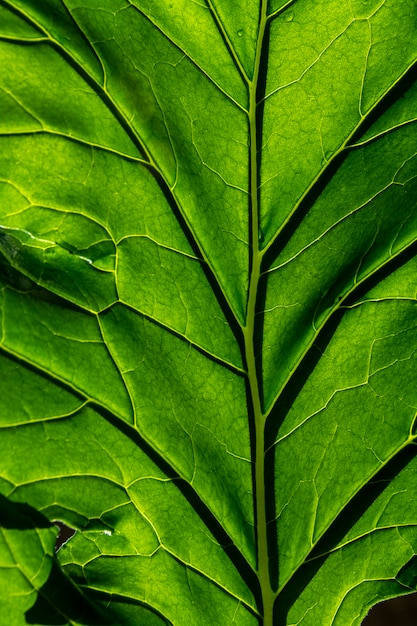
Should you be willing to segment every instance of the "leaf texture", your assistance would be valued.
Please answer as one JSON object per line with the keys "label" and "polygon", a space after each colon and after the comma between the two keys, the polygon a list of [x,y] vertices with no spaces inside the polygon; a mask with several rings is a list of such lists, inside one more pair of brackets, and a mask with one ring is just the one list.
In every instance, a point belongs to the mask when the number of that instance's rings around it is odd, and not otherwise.
{"label": "leaf texture", "polygon": [[[288,0],[174,0],[152,3],[141,0],[0,0],[0,421],[2,448],[0,467],[0,618],[13,626],[28,624],[115,625],[359,626],[369,607],[382,599],[411,592],[417,584],[417,532],[415,435],[417,359],[416,257],[417,225],[417,4],[415,0],[326,1]],[[78,531],[54,557],[57,519]]]}

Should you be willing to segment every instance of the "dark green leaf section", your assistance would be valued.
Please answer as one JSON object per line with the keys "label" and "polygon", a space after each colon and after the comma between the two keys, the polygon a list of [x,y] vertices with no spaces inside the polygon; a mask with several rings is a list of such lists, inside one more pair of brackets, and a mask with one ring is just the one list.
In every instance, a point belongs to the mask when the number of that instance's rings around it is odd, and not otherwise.
{"label": "dark green leaf section", "polygon": [[90,42],[88,42],[72,17],[66,5],[55,0],[47,0],[41,3],[35,3],[30,0],[18,0],[17,2],[6,0],[2,3],[1,10],[2,20],[0,21],[1,35],[10,40],[27,43],[31,40],[39,39],[46,43],[52,43],[57,48],[67,53],[67,58],[78,61],[83,69],[93,76],[97,83],[102,85],[104,80],[103,68]]}
{"label": "dark green leaf section", "polygon": [[[414,0],[383,0],[313,3],[307,1],[221,0],[146,2],[139,0],[0,0],[0,422],[2,450],[0,466],[0,622],[9,624],[118,625],[359,626],[368,608],[379,600],[411,591],[417,585],[417,533],[415,436],[417,355],[416,262],[416,29],[417,6]],[[78,531],[54,556],[57,519]]]}
{"label": "dark green leaf section", "polygon": [[[110,262],[114,256],[114,249],[110,240],[94,242],[81,254],[76,250],[67,249],[55,241],[38,238],[29,231],[17,229],[10,229],[3,227],[0,231],[0,249],[13,266],[35,282],[87,308],[94,310],[105,308],[117,299],[117,295],[114,282],[114,270],[101,273],[96,264],[100,262],[102,253]],[[89,270],[89,264],[97,269],[97,275]],[[90,252],[91,259],[83,255]]]}
{"label": "dark green leaf section", "polygon": [[[46,133],[61,135],[91,144],[97,144],[115,151],[137,156],[137,151],[116,121],[107,104],[90,89],[84,73],[80,73],[71,68],[66,59],[47,43],[41,42],[31,46],[23,46],[19,43],[0,41],[0,53],[2,57],[1,75],[2,87],[2,105],[6,108],[7,116],[2,116],[2,130],[5,134],[22,133]],[[12,64],[16,74],[25,76],[25,80],[14,86],[7,70]],[[65,75],[65,89],[57,77]],[[47,90],[38,90],[41,83],[49,85]]]}
{"label": "dark green leaf section", "polygon": [[113,624],[114,620],[107,610],[107,616],[92,599],[80,592],[62,572],[54,559],[54,548],[57,531],[57,527],[29,505],[12,502],[1,495],[0,499],[1,509],[0,521],[1,527],[0,541],[1,551],[0,572],[1,587],[0,596],[0,615],[2,620],[14,626],[37,623],[51,624],[86,623],[96,626]]}
{"label": "dark green leaf section", "polygon": [[[239,22],[236,22],[236,2],[226,2],[190,3],[184,0],[173,3],[167,7],[160,3],[152,7],[142,0],[134,0],[131,4],[145,16],[153,26],[175,44],[177,48],[205,73],[230,96],[235,97],[240,105],[245,106],[247,101],[247,94],[239,75],[239,68],[243,66],[248,75],[253,74],[254,56],[258,27],[258,3],[253,0],[246,6],[248,10],[239,14]],[[224,63],[223,60],[228,57],[227,43],[232,44],[236,54],[235,63]],[[190,39],[189,32],[198,32],[199,36]],[[89,3],[94,7],[94,2]]]}
{"label": "dark green leaf section", "polygon": [[0,8],[0,14],[1,18],[0,22],[1,26],[1,33],[2,39],[6,40],[9,39],[13,41],[18,40],[24,41],[27,43],[42,39],[42,32],[33,24],[28,23],[23,17],[2,5]]}
{"label": "dark green leaf section", "polygon": [[36,599],[38,591],[46,581],[51,570],[55,539],[57,529],[38,513],[26,505],[19,506],[1,496],[0,501],[1,512],[0,517],[0,615],[14,625],[26,624],[24,613],[29,609]]}

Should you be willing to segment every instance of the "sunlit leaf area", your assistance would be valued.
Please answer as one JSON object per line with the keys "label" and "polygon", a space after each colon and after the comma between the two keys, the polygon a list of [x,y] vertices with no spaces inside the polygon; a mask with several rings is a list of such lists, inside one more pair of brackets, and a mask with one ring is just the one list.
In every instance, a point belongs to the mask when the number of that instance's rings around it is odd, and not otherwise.
{"label": "sunlit leaf area", "polygon": [[[9,626],[360,626],[372,606],[385,599],[411,593],[417,586],[417,122],[417,0],[0,0],[0,623]],[[72,536],[57,551],[58,524]]]}

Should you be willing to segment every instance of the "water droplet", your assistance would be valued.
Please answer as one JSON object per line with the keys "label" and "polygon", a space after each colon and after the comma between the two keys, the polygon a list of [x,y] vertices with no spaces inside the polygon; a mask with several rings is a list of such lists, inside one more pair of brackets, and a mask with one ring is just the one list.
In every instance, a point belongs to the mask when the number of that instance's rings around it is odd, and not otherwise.
{"label": "water droplet", "polygon": [[240,37],[242,37],[244,33],[244,32],[242,29],[237,31],[237,35]]}
{"label": "water droplet", "polygon": [[287,13],[284,15],[284,19],[286,22],[290,22],[293,21],[294,17],[294,14],[290,12],[291,13]]}
{"label": "water droplet", "polygon": [[260,244],[262,243],[264,239],[264,235],[261,227],[259,227],[258,236],[258,241]]}

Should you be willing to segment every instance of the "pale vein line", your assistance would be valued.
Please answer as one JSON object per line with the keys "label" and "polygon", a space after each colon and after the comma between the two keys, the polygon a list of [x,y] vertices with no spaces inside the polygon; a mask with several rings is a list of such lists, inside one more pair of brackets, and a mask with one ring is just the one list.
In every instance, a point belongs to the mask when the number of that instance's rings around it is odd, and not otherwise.
{"label": "pale vein line", "polygon": [[[6,179],[0,179],[0,183],[9,184],[21,194],[28,203],[28,206],[23,208],[20,212],[24,212],[34,207],[40,207],[63,215],[62,219],[65,219],[66,215],[79,216],[94,224],[104,231],[109,238],[101,240],[99,241],[109,241],[113,243],[115,247],[117,246],[116,241],[109,230],[107,225],[96,217],[85,212],[67,208],[62,208],[59,206],[52,206],[45,204],[41,204],[33,203],[27,195],[27,191],[23,192],[15,183]],[[13,229],[8,226],[3,226],[7,229]],[[22,229],[16,228],[16,230],[24,230]],[[15,213],[11,214],[15,216]]]}
{"label": "pale vein line", "polygon": [[49,43],[49,38],[40,36],[38,37],[26,37],[28,38],[15,36],[0,35],[0,41],[4,41],[16,43],[30,44],[45,43]]}
{"label": "pale vein line", "polygon": [[15,423],[0,424],[0,430],[15,429],[19,428],[21,426],[25,426],[39,424],[49,423],[67,418],[74,416],[88,406],[89,406],[90,402],[88,400],[84,400],[79,406],[68,412],[56,415],[47,416],[34,419],[29,419],[29,418],[24,421],[15,422]]}
{"label": "pale vein line", "polygon": [[[45,476],[40,476],[17,484],[11,493],[27,487],[51,481],[58,481],[69,480],[73,478],[79,478],[90,477],[115,486],[128,497],[130,498],[126,491],[126,486],[118,479],[114,477],[96,473],[97,472],[84,472],[80,473],[73,471],[67,474],[60,473],[58,474],[52,474]],[[121,471],[114,459],[112,459],[115,469]],[[131,503],[128,501],[119,503],[118,506]],[[51,505],[47,504],[44,508],[48,508]],[[120,478],[123,478],[122,473],[120,473]],[[114,510],[112,508],[108,510]]]}
{"label": "pale vein line", "polygon": [[[366,476],[362,479],[362,484],[358,486],[343,505],[343,512],[346,508],[363,488],[366,485],[392,460],[403,450],[408,446],[416,442],[416,437],[410,433],[405,441],[394,449],[392,453],[388,457]],[[308,552],[310,555],[312,551],[334,522],[341,514],[340,511],[334,515],[323,528],[320,536],[318,536]],[[305,563],[320,557],[309,558],[307,555],[296,569],[297,570]],[[276,598],[281,593],[288,581],[284,581],[282,586],[276,593]],[[329,551],[325,554],[328,554],[339,549],[338,545],[332,550]],[[293,574],[291,576],[292,579]]]}
{"label": "pale vein line", "polygon": [[[136,66],[132,59],[131,61],[133,66],[137,73],[141,75],[147,80],[148,84],[156,103],[163,121],[163,123],[175,163],[175,179],[173,185],[168,185],[168,176],[166,179],[166,183],[171,190],[173,197],[175,197],[173,191],[177,183],[179,168],[177,155],[171,135],[165,112],[163,107],[162,107],[156,92],[153,85],[151,78]],[[181,63],[182,59],[180,59],[177,64],[177,65]],[[161,62],[156,63],[155,65],[164,63],[160,61]]]}
{"label": "pale vein line", "polygon": [[[81,26],[76,19],[71,9],[67,5],[66,0],[61,0],[66,12],[70,19],[73,26],[75,26],[75,29],[79,31],[83,40],[87,45],[88,48],[97,61],[101,69],[103,80],[103,85],[104,89],[106,88],[107,78],[106,70],[101,58],[94,47],[93,43],[89,40],[87,36],[84,32]],[[44,32],[46,31],[41,27]]]}
{"label": "pale vein line", "polygon": [[39,135],[50,135],[70,140],[81,145],[90,147],[91,148],[110,153],[129,161],[142,164],[147,167],[150,167],[150,163],[144,159],[120,151],[114,148],[93,142],[71,134],[53,130],[42,125],[42,129],[33,129],[14,131],[0,131],[0,136],[7,137],[13,137]]}
{"label": "pale vein line", "polygon": [[191,127],[192,143],[193,146],[203,166],[207,168],[211,172],[217,176],[227,187],[237,190],[245,194],[245,195],[249,195],[249,192],[243,188],[236,185],[225,180],[222,174],[211,166],[206,162],[204,160],[197,145],[195,138],[195,134],[194,127],[197,120],[193,119],[189,116],[188,112],[183,104],[184,109],[190,122]]}
{"label": "pale vein line", "polygon": [[265,271],[262,275],[269,274],[281,269],[296,259],[311,247],[318,243],[328,234],[342,223],[350,218],[355,214],[365,208],[377,198],[389,189],[392,185],[400,185],[393,179],[382,188],[360,205],[345,214],[335,222],[331,224],[328,228],[285,261],[280,264]]}
{"label": "pale vein line", "polygon": [[356,147],[356,145],[360,146],[360,144],[351,144],[350,141],[355,136],[362,126],[377,108],[386,96],[387,94],[391,92],[407,73],[410,69],[416,65],[416,62],[412,62],[396,80],[394,84],[390,86],[386,90],[368,111],[366,115],[358,121],[346,139],[326,163],[326,164],[316,175],[295,205],[283,223],[279,230],[264,249],[263,252],[266,253],[274,244],[280,235],[282,231],[287,225],[298,211],[303,202],[333,163],[342,153],[350,150]]}
{"label": "pale vein line", "polygon": [[[200,242],[193,229],[181,204],[174,194],[166,178],[143,141],[137,133],[131,129],[138,144],[139,148],[149,160],[149,167],[160,177],[168,189],[170,189],[172,200],[175,204],[180,214],[184,219],[190,234],[196,247],[205,261],[216,284],[223,296],[230,312],[237,324],[241,327],[240,322],[227,294],[224,290]],[[117,112],[121,120],[130,128],[129,120],[125,116],[123,112],[107,91],[105,86],[100,85],[89,71],[81,65],[77,58],[75,58],[71,52],[66,50],[60,43],[39,24],[32,18],[24,13],[29,21],[33,23],[48,36],[52,44],[56,46],[57,48],[65,58],[70,58],[76,66],[82,68],[82,72],[86,74],[102,95],[105,96]],[[147,19],[149,19],[142,11],[138,11]],[[130,0],[126,0],[131,4]]]}
{"label": "pale vein line", "polygon": [[362,77],[359,96],[358,105],[358,113],[361,120],[364,117],[362,103],[363,103],[363,99],[365,83],[367,73],[367,69],[369,64],[369,58],[372,48],[372,30],[371,25],[368,18],[367,22],[369,42],[368,43],[368,48],[366,52],[366,56],[364,65],[364,69]]}
{"label": "pale vein line", "polygon": [[230,101],[243,111],[247,112],[246,108],[244,107],[238,102],[217,83],[188,53],[185,49],[171,39],[169,35],[161,28],[159,24],[148,15],[141,9],[132,3],[131,0],[126,0],[133,9],[137,11],[155,27],[162,35],[186,57],[203,75],[207,77],[210,82]]}
{"label": "pale vein line", "polygon": [[202,260],[196,256],[173,247],[169,246],[158,241],[154,238],[146,234],[140,234],[132,233],[124,236],[119,239],[116,244],[118,246],[124,241],[130,239],[145,239],[150,241],[155,244],[159,247],[166,250],[173,252],[183,257],[188,258],[194,261],[202,262]]}
{"label": "pale vein line", "polygon": [[312,557],[305,559],[304,563],[310,563],[316,560],[321,559],[325,556],[329,556],[349,546],[354,544],[358,541],[368,538],[370,535],[386,531],[392,531],[397,530],[403,528],[417,528],[417,524],[409,523],[405,523],[403,524],[394,524],[390,525],[378,526],[355,536],[343,542],[332,548]]}
{"label": "pale vein line", "polygon": [[288,83],[284,85],[278,87],[267,94],[260,100],[260,103],[266,100],[274,95],[279,92],[291,86],[300,82],[309,70],[311,70],[321,59],[326,53],[346,32],[349,29],[353,22],[348,25],[330,41],[311,63],[303,70],[299,76]]}
{"label": "pale vein line", "polygon": [[[301,354],[297,362],[288,375],[286,380],[275,396],[266,414],[266,418],[270,415],[277,401],[281,394],[283,389],[285,389],[289,381],[295,373],[300,365],[303,359],[312,347],[321,331],[335,312],[340,309],[354,308],[358,304],[347,307],[344,304],[345,300],[354,293],[356,289],[362,285],[366,281],[380,270],[387,262],[391,261],[405,252],[417,239],[417,238],[409,242],[394,255],[388,259],[386,259],[379,265],[371,270],[368,274],[364,275],[361,281],[351,287],[339,302],[335,303],[333,307],[330,308],[320,327],[317,328],[312,338]],[[396,300],[399,298],[392,298]]]}
{"label": "pale vein line", "polygon": [[387,135],[400,129],[405,126],[413,124],[417,122],[417,118],[413,118],[401,122],[385,129],[376,134],[365,139],[354,143],[349,145],[350,149],[360,148],[380,139]]}
{"label": "pale vein line", "polygon": [[272,13],[267,15],[267,20],[268,22],[273,20],[273,19],[281,14],[288,8],[294,4],[295,4],[296,0],[289,0],[285,5],[274,11]]}
{"label": "pale vein line", "polygon": [[406,301],[411,302],[415,304],[417,302],[417,298],[408,297],[404,296],[385,296],[378,298],[371,298],[362,300],[355,303],[351,305],[343,305],[339,308],[344,309],[353,309],[358,307],[363,306],[369,303],[382,303],[390,301]]}
{"label": "pale vein line", "polygon": [[221,35],[224,39],[229,50],[231,56],[235,65],[245,82],[249,84],[250,79],[239,58],[234,47],[226,30],[213,4],[212,0],[206,0],[207,4],[212,15],[216,26]]}
{"label": "pale vein line", "polygon": [[119,374],[121,379],[130,403],[133,419],[133,427],[136,431],[137,419],[136,408],[132,393],[130,388],[121,369],[117,360],[108,344],[105,338],[105,333],[100,314],[96,316],[99,331],[102,338],[103,344],[109,357],[111,361],[114,365]]}
{"label": "pale vein line", "polygon": [[334,390],[329,397],[321,407],[311,414],[306,417],[289,431],[280,437],[271,445],[267,448],[266,453],[270,450],[292,435],[293,433],[297,431],[308,422],[315,417],[323,412],[327,409],[329,405],[336,396],[338,394],[365,386],[368,384],[368,378],[367,380],[357,384],[348,386]]}
{"label": "pale vein line", "polygon": [[[148,159],[148,167],[152,168],[164,181],[169,188],[168,182],[152,157],[142,139],[134,130],[131,126],[129,121],[122,110],[107,90],[106,84],[100,84],[87,68],[83,66],[80,60],[73,55],[72,51],[68,50],[34,18],[22,10],[20,11],[30,23],[35,24],[38,29],[45,33],[51,43],[61,54],[66,59],[70,59],[75,66],[81,70],[80,76],[83,80],[83,75],[87,76],[90,81],[97,89],[96,93],[99,98],[102,94],[102,99],[107,100],[118,114],[119,118],[119,123],[121,119],[131,131],[138,145],[140,151],[144,153]],[[71,20],[75,23],[82,34],[83,38],[86,38],[84,34],[70,13]],[[97,55],[96,51],[92,48],[96,56],[101,64],[101,60]],[[90,40],[86,39],[87,43],[91,48]]]}
{"label": "pale vein line", "polygon": [[[170,326],[165,322],[151,315],[145,311],[140,309],[128,302],[122,299],[120,299],[118,303],[122,304],[128,309],[139,315],[163,329],[175,337],[185,342],[188,346],[197,350],[203,354],[208,358],[219,365],[232,371],[237,375],[242,376],[246,376],[247,371],[230,362],[224,358],[217,355],[185,335],[173,326]],[[127,373],[133,371],[137,368],[131,368],[133,369],[126,370]]]}
{"label": "pale vein line", "polygon": [[0,351],[18,358],[21,361],[41,372],[49,379],[56,381],[77,394],[83,396],[88,403],[101,407],[112,414],[116,417],[121,420],[122,423],[130,425],[126,420],[126,416],[120,413],[118,413],[116,408],[108,406],[100,400],[90,395],[86,391],[69,380],[62,375],[52,372],[47,369],[40,363],[15,350],[10,348],[3,343],[0,343]]}
{"label": "pale vein line", "polygon": [[[20,559],[16,559],[14,552],[5,533],[2,532],[4,542],[5,542],[10,553],[15,563],[14,569],[18,569],[28,585],[34,591],[45,599],[46,603],[51,605],[56,610],[57,614],[61,614],[67,619],[68,623],[77,626],[76,622],[73,622],[53,600],[51,596],[46,596],[41,587],[37,586],[34,579],[38,574],[42,566],[43,562],[39,565],[38,573],[37,571],[32,579],[26,573],[24,569],[20,564]],[[52,555],[44,552],[43,561],[48,558],[52,560]],[[31,591],[30,594],[24,593],[25,596],[29,595],[34,592]],[[36,533],[39,537],[38,529],[36,529]],[[77,591],[81,593],[79,588],[77,585]]]}
{"label": "pale vein line", "polygon": [[27,114],[31,117],[43,128],[43,124],[41,120],[26,106],[23,103],[15,94],[8,89],[3,88],[5,87],[0,87],[0,91],[4,93],[8,96]]}

